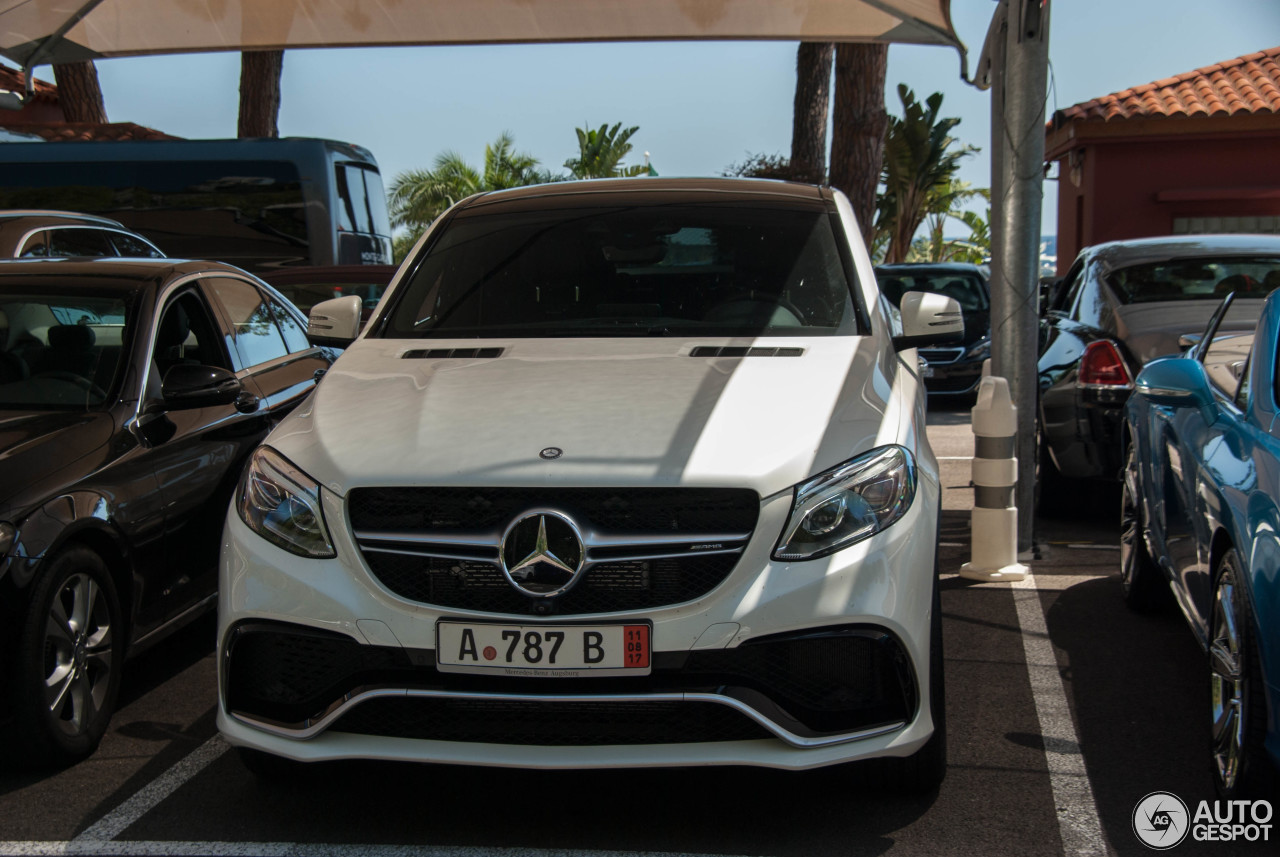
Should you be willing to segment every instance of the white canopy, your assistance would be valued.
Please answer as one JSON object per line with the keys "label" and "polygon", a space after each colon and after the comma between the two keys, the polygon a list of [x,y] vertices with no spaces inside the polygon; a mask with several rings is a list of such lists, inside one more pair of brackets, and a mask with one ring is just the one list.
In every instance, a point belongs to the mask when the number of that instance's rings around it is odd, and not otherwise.
{"label": "white canopy", "polygon": [[861,42],[896,42],[948,45],[964,51],[950,21],[949,0],[0,0],[0,54],[24,66],[100,58],[191,52],[362,46],[659,40],[758,40]]}

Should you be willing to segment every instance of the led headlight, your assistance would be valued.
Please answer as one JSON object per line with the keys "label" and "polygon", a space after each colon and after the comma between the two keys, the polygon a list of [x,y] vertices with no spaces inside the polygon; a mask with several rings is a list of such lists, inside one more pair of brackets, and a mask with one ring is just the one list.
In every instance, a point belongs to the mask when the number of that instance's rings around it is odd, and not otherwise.
{"label": "led headlight", "polygon": [[241,518],[248,527],[269,541],[287,551],[301,556],[319,558],[334,557],[335,553],[324,520],[319,498],[319,486],[315,481],[270,448],[261,446],[253,455],[240,484],[237,500],[237,508]]}
{"label": "led headlight", "polygon": [[773,553],[773,559],[785,561],[806,560],[828,555],[882,531],[906,513],[913,500],[916,487],[916,474],[914,462],[908,450],[899,446],[884,446],[852,459],[797,486],[790,516]]}

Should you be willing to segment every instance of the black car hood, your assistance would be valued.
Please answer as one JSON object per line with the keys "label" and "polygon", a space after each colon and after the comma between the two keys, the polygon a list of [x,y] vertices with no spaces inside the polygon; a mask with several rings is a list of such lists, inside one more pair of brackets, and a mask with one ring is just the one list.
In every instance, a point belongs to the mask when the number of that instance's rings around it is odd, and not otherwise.
{"label": "black car hood", "polygon": [[0,520],[16,511],[13,506],[23,504],[22,497],[28,496],[32,487],[48,482],[59,473],[102,447],[112,435],[114,422],[110,413],[89,413],[39,412],[0,410]]}

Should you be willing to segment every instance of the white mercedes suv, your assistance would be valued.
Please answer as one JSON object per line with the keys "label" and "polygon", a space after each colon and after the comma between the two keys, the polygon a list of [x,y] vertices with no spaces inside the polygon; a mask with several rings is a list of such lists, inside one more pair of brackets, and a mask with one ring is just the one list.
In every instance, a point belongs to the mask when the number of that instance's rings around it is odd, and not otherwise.
{"label": "white mercedes suv", "polygon": [[218,727],[257,773],[308,761],[361,758],[544,768],[740,764],[802,769],[877,757],[903,787],[934,788],[946,771],[936,557],[940,494],[937,462],[928,444],[914,346],[953,339],[963,327],[958,305],[940,294],[907,295],[895,337],[847,199],[832,189],[750,180],[630,179],[550,185],[477,195],[454,206],[424,235],[361,332],[359,298],[338,298],[313,308],[309,336],[346,349],[308,401],[280,424],[253,456],[228,515],[221,564]]}

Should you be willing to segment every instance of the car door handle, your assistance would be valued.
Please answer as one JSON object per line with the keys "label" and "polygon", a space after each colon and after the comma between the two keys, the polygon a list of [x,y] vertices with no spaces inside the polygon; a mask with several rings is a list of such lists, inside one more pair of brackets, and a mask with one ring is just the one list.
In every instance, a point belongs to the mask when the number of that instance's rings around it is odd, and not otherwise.
{"label": "car door handle", "polygon": [[248,391],[244,391],[239,394],[235,400],[234,405],[237,411],[241,413],[248,414],[255,413],[258,409],[260,401],[259,397]]}

